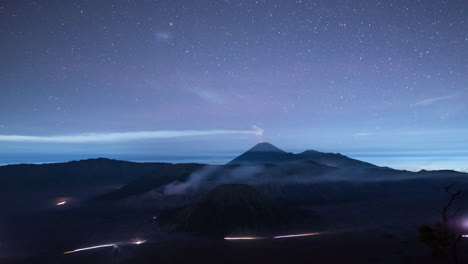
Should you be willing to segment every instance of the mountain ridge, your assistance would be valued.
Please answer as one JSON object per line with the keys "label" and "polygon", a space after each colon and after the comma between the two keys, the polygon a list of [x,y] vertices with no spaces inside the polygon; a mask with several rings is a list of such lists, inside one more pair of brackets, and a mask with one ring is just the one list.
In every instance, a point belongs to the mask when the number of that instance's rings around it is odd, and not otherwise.
{"label": "mountain ridge", "polygon": [[378,168],[379,166],[366,162],[350,158],[339,153],[327,153],[314,150],[307,150],[296,154],[284,151],[270,143],[266,142],[262,142],[257,144],[242,154],[227,163],[227,165],[240,164],[265,164],[288,163],[309,161],[313,161],[320,164],[334,167],[369,168]]}

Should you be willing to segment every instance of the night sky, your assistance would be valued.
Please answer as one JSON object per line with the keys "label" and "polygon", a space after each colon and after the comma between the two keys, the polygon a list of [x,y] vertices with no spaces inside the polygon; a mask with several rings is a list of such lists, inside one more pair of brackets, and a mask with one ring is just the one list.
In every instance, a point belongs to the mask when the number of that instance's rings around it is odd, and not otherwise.
{"label": "night sky", "polygon": [[[238,153],[258,142],[268,141],[288,151],[311,149],[372,157],[374,152],[383,157],[388,153],[419,153],[416,162],[435,168],[449,167],[467,169],[468,156],[468,2],[464,0],[442,1],[355,1],[229,0],[209,1],[200,0],[132,1],[45,1],[10,0],[0,2],[0,157],[28,154],[134,155],[138,154],[155,155]],[[450,165],[430,161],[433,155],[450,157]],[[382,157],[380,164],[393,165]],[[408,168],[418,167],[405,161]]]}

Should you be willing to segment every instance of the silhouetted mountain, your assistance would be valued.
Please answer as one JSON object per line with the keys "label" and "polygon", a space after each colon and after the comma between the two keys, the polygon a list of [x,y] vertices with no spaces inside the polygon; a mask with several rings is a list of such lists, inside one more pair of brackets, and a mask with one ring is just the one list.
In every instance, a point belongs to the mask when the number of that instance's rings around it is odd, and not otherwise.
{"label": "silhouetted mountain", "polygon": [[404,178],[412,177],[454,175],[467,175],[463,173],[448,171],[422,171],[417,173],[376,166],[371,164],[350,158],[340,154],[326,153],[309,150],[298,154],[288,153],[268,143],[260,143],[235,159],[227,165],[181,164],[159,163],[138,163],[106,159],[102,158],[61,163],[37,165],[25,164],[0,166],[0,191],[21,192],[58,190],[63,191],[69,190],[100,187],[108,185],[123,186],[118,190],[99,196],[100,200],[114,200],[147,193],[153,190],[159,190],[172,183],[186,184],[192,190],[201,189],[201,193],[212,188],[217,185],[229,183],[239,183],[255,185],[262,185],[269,184],[274,189],[286,184],[309,182],[319,180],[357,180],[378,179],[383,177]]}
{"label": "silhouetted mountain", "polygon": [[269,164],[289,162],[295,161],[295,155],[291,153],[287,153],[269,143],[263,142],[265,143],[260,143],[256,145],[230,162],[229,161],[228,165],[239,164]]}
{"label": "silhouetted mountain", "polygon": [[377,168],[378,166],[369,163],[354,159],[348,157],[339,153],[328,153],[320,152],[312,150],[308,150],[303,152],[295,155],[300,160],[310,160],[324,165],[342,168]]}
{"label": "silhouetted mountain", "polygon": [[143,194],[153,190],[164,192],[164,189],[178,185],[184,185],[187,190],[187,194],[192,194],[205,191],[221,184],[231,183],[254,184],[276,184],[287,181],[313,180],[313,179],[328,175],[332,175],[339,170],[336,168],[316,163],[312,161],[303,162],[260,165],[214,165],[192,164],[174,164],[170,167],[161,170],[151,175],[135,179],[119,189],[98,197],[98,200],[113,200],[124,199],[130,196]]}
{"label": "silhouetted mountain", "polygon": [[[340,154],[326,153],[310,150],[297,154],[285,152],[269,143],[264,142],[256,145],[226,165],[176,164],[145,177],[135,179],[117,190],[99,197],[99,199],[109,200],[124,199],[130,196],[143,194],[153,190],[161,191],[167,186],[175,187],[174,185],[184,186],[190,193],[204,191],[221,184],[232,183],[238,183],[256,185],[269,185],[269,189],[275,192],[287,185],[305,185],[318,181],[328,180],[337,181],[349,180],[353,181],[372,180],[378,180],[384,178],[408,178],[422,176],[443,176],[444,173],[448,176],[457,175],[463,175],[463,173],[454,172],[431,172],[425,173],[421,172],[417,173],[376,166],[372,164],[350,158]],[[194,179],[190,179],[191,175],[195,175]],[[288,196],[293,196],[290,192]]]}
{"label": "silhouetted mountain", "polygon": [[287,214],[289,211],[270,200],[254,188],[250,186],[242,184],[226,184],[217,187],[206,195],[197,203],[176,213],[173,219],[167,220],[169,225],[174,225],[176,230],[216,236],[237,235],[255,235],[276,228],[287,223]]}
{"label": "silhouetted mountain", "polygon": [[0,166],[0,191],[13,191],[17,192],[28,191],[45,191],[53,189],[74,189],[88,187],[95,187],[100,185],[113,184],[123,184],[145,175],[150,175],[167,167],[173,165],[168,163],[138,163],[101,158],[68,162],[64,163],[44,164],[39,165],[31,164],[24,164]]}
{"label": "silhouetted mountain", "polygon": [[282,153],[286,153],[286,152],[267,142],[263,142],[257,144],[246,152],[273,152]]}
{"label": "silhouetted mountain", "polygon": [[97,198],[100,200],[114,200],[128,197],[134,195],[141,194],[152,190],[167,184],[171,182],[178,181],[182,182],[187,180],[190,175],[196,171],[207,165],[201,164],[189,163],[187,164],[170,164],[169,166],[165,166],[161,168],[157,171],[153,171],[152,173],[144,175],[135,179],[117,190],[103,195]]}
{"label": "silhouetted mountain", "polygon": [[340,154],[318,152],[313,150],[308,150],[298,154],[288,153],[266,142],[264,143],[259,143],[249,150],[234,159],[227,164],[263,164],[286,163],[308,161],[313,161],[320,164],[342,168],[376,168],[377,166],[369,163],[356,160]]}

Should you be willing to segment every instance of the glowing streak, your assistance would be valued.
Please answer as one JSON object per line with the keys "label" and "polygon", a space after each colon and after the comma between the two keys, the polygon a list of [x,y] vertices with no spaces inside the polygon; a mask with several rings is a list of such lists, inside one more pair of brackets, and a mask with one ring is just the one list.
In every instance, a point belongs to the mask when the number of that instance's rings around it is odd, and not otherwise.
{"label": "glowing streak", "polygon": [[66,201],[63,201],[58,203],[55,205],[60,206],[66,204]]}
{"label": "glowing streak", "polygon": [[226,237],[223,239],[228,240],[249,240],[264,239],[263,237]]}
{"label": "glowing streak", "polygon": [[468,238],[468,235],[462,235],[463,238]]}
{"label": "glowing streak", "polygon": [[321,233],[308,233],[304,234],[297,234],[289,235],[277,236],[273,237],[274,239],[287,238],[299,237],[310,236],[314,236],[319,234]]}
{"label": "glowing streak", "polygon": [[82,251],[94,249],[100,248],[117,246],[119,244],[130,244],[139,245],[144,243],[148,241],[144,240],[140,240],[136,239],[136,240],[130,242],[124,243],[126,242],[111,244],[107,244],[90,247],[83,248],[77,249],[70,251],[64,252],[64,254],[68,254],[77,252]]}
{"label": "glowing streak", "polygon": [[146,242],[146,240],[138,240],[131,242],[131,244],[139,245]]}
{"label": "glowing streak", "polygon": [[84,251],[94,249],[108,247],[112,247],[116,245],[117,244],[104,244],[106,245],[101,245],[90,247],[77,249],[70,251],[64,252],[64,254],[68,254],[77,252],[82,251]]}
{"label": "glowing streak", "polygon": [[[321,233],[306,233],[302,234],[294,234],[290,235],[274,236],[273,239],[290,238],[298,237],[311,236],[319,235]],[[267,237],[226,237],[223,239],[228,240],[250,240],[263,239],[267,239]],[[467,236],[468,238],[468,235]]]}

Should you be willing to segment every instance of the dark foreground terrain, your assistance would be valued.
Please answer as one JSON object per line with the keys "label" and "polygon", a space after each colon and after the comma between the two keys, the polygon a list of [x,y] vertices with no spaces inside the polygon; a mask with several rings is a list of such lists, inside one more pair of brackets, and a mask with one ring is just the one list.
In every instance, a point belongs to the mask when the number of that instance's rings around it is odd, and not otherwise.
{"label": "dark foreground terrain", "polygon": [[[20,165],[0,167],[0,204],[2,211],[0,218],[0,263],[276,263],[445,263],[432,260],[430,249],[418,240],[418,227],[424,224],[432,225],[440,219],[440,210],[449,198],[443,188],[451,183],[458,190],[468,190],[467,174],[451,171],[431,171],[411,172],[379,167],[337,154],[314,152],[295,154],[287,153],[267,145],[261,145],[245,153],[226,166],[196,164],[137,163],[100,159],[48,165]],[[224,240],[219,231],[229,237],[233,229],[245,236],[267,236],[264,240]],[[468,263],[468,239],[459,242],[459,263]],[[209,195],[222,184],[236,186],[248,184],[249,188],[232,188],[226,193]],[[461,215],[456,219],[460,232],[468,231],[468,216]],[[454,209],[468,209],[468,195],[462,195],[454,204]],[[275,239],[271,237],[301,233],[320,233],[313,236]],[[114,246],[62,254],[77,249],[109,244]],[[248,224],[235,229],[239,218]],[[270,225],[270,216],[279,220]],[[206,225],[203,219],[209,219],[214,223]],[[228,223],[229,230],[221,222]],[[164,217],[171,214],[178,217]]]}
{"label": "dark foreground terrain", "polygon": [[[429,250],[415,240],[407,240],[400,237],[387,234],[367,232],[337,232],[309,237],[284,239],[237,241],[224,241],[193,239],[182,239],[157,242],[149,242],[141,245],[123,246],[116,248],[105,248],[65,255],[53,254],[46,256],[31,257],[13,261],[6,261],[5,263],[91,263],[117,263],[128,264],[151,263],[448,263],[443,261],[436,261],[431,258]],[[460,263],[464,263],[468,256],[465,250],[460,257]],[[459,247],[466,248],[468,244],[465,240]]]}

